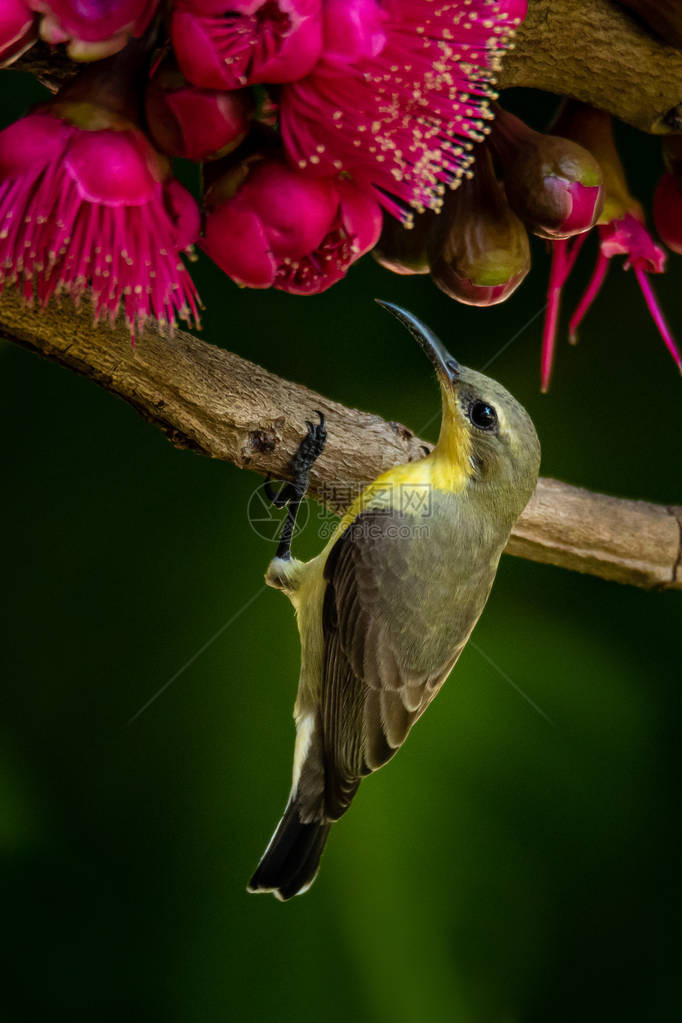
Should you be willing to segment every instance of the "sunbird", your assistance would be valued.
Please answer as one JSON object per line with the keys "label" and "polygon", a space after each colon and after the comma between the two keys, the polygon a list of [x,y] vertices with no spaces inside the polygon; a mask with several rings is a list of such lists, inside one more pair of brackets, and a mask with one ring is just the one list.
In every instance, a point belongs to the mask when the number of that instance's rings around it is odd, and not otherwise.
{"label": "sunbird", "polygon": [[292,786],[285,812],[247,888],[251,892],[271,892],[282,901],[307,891],[315,879],[330,827],[348,808],[363,778],[382,767],[399,749],[452,670],[486,604],[501,555],[514,524],[536,487],[541,449],[531,417],[503,386],[482,374],[457,363],[434,333],[412,314],[388,302],[379,302],[411,332],[435,367],[443,404],[438,444],[423,459],[399,465],[382,474],[359,495],[320,554],[306,563],[291,557],[291,542],[298,507],[307,489],[310,468],[324,447],[327,432],[323,415],[311,422],[292,463],[293,483],[285,485],[274,502],[289,506],[277,553],[268,567],[266,583],[285,592],[295,608],[301,643],[301,668],[294,713],[296,728]]}

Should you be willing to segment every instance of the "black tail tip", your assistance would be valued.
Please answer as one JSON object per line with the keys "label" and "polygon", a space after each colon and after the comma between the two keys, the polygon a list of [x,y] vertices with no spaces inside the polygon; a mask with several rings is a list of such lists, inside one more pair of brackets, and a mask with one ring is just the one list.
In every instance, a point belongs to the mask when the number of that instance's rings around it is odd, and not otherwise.
{"label": "black tail tip", "polygon": [[331,825],[327,822],[301,822],[295,804],[289,804],[279,824],[273,837],[247,887],[248,893],[272,893],[279,901],[287,901],[294,896],[303,894],[310,888],[318,873],[320,860]]}

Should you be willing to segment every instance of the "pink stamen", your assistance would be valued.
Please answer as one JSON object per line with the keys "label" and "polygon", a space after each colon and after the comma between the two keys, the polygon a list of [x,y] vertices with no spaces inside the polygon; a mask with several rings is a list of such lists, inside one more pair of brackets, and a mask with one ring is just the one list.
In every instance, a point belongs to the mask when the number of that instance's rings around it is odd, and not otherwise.
{"label": "pink stamen", "polygon": [[572,262],[568,253],[568,243],[565,239],[552,243],[551,249],[551,265],[547,296],[546,313],[543,329],[541,365],[541,393],[547,393],[549,386],[552,370],[556,337],[561,301],[561,292],[571,267]]}
{"label": "pink stamen", "polygon": [[648,308],[666,346],[675,361],[678,368],[682,374],[682,358],[658,302],[649,279],[645,270],[635,265],[633,268]]}
{"label": "pink stamen", "polygon": [[567,240],[569,244],[568,243],[566,266],[565,270],[564,283],[572,271],[577,258],[582,248],[590,233],[588,230]]}
{"label": "pink stamen", "polygon": [[[81,182],[61,153],[54,160],[15,177],[0,178],[0,294],[4,285],[18,280],[25,295],[34,295],[43,306],[53,296],[68,294],[77,306],[90,287],[95,320],[108,318],[112,324],[121,309],[134,337],[152,315],[172,330],[179,317],[197,321],[197,292],[182,261],[178,236],[178,215],[167,194],[174,182],[151,182],[144,202],[113,203],[104,198],[83,198]],[[130,136],[122,131],[116,143],[129,158]],[[80,129],[72,128],[66,140],[65,150],[81,137]],[[0,155],[7,144],[7,129],[0,136]],[[30,114],[24,121],[27,132],[32,123]],[[142,155],[138,157],[143,173],[147,171]],[[188,194],[185,201],[191,206],[193,201]],[[97,136],[107,141],[106,131]],[[191,239],[183,235],[183,246]],[[61,122],[54,118],[55,131]]]}
{"label": "pink stamen", "polygon": [[[308,77],[284,85],[280,95],[280,128],[289,163],[306,174],[334,177],[342,172],[364,188],[373,187],[375,199],[390,213],[406,223],[410,210],[440,209],[446,188],[455,187],[473,162],[472,143],[485,140],[494,72],[519,18],[500,4],[469,0],[465,4],[448,0],[404,0],[375,6],[381,15],[377,30],[384,40],[380,49],[367,51],[367,33],[343,35],[348,45],[341,56],[332,49],[324,54]],[[334,30],[351,7],[360,15],[368,5],[361,0],[337,0],[326,5],[327,35],[337,43]]]}
{"label": "pink stamen", "polygon": [[583,295],[569,322],[569,341],[572,345],[577,343],[577,331],[579,326],[602,286],[609,268],[609,260],[600,249],[593,274]]}

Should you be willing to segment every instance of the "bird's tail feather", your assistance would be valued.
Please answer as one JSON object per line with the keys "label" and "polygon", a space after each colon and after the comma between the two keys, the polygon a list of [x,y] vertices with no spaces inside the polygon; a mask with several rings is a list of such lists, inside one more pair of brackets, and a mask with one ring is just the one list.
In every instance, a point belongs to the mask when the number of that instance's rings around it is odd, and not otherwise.
{"label": "bird's tail feather", "polygon": [[307,823],[301,821],[296,801],[291,799],[257,868],[248,885],[249,893],[272,892],[281,902],[306,891],[315,879],[330,827],[330,821],[314,821]]}

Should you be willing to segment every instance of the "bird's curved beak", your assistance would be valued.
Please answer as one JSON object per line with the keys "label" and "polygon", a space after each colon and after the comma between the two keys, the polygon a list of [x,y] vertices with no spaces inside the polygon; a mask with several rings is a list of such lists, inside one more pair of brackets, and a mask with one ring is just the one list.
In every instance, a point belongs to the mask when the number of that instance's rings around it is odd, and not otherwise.
{"label": "bird's curved beak", "polygon": [[379,299],[375,299],[378,305],[390,312],[412,335],[417,341],[435,367],[439,378],[443,382],[455,383],[459,380],[460,370],[459,363],[451,356],[438,337],[414,315],[406,310],[392,303]]}

